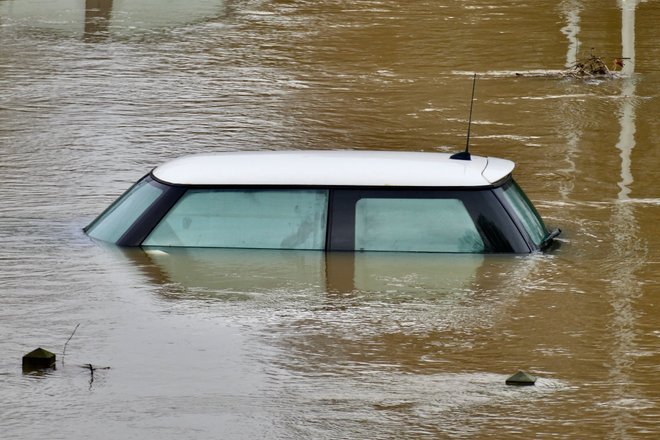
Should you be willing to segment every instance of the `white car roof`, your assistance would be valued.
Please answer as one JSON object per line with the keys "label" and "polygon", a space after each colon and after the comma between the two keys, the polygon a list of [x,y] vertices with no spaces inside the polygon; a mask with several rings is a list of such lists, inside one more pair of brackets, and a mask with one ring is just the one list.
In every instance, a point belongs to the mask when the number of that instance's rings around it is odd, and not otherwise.
{"label": "white car roof", "polygon": [[346,150],[340,151],[318,151],[300,150],[296,151],[258,151],[209,153],[184,156],[165,163],[151,171],[154,177],[163,182],[186,185],[262,185],[357,186],[440,187],[469,187],[488,186],[508,176],[514,169],[514,163],[508,160],[489,157],[472,156],[471,160],[450,159],[450,153]]}

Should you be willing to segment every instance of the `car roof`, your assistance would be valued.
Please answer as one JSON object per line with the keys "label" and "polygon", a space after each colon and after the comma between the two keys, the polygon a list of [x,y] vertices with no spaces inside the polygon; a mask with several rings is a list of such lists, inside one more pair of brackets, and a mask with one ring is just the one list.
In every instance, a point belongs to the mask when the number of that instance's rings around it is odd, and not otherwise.
{"label": "car roof", "polygon": [[506,177],[513,171],[514,163],[508,160],[490,157],[472,156],[470,160],[451,159],[449,153],[348,150],[319,151],[300,150],[296,151],[249,151],[194,154],[177,158],[155,168],[151,173],[157,180],[168,183],[186,185],[281,185],[304,186],[389,186],[412,187],[477,187],[490,186]]}

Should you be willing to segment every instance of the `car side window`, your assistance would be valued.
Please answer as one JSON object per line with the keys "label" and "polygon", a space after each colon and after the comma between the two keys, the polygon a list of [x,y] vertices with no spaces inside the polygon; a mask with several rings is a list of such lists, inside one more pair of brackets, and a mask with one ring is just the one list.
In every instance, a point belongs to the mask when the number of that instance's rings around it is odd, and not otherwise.
{"label": "car side window", "polygon": [[447,198],[360,198],[355,205],[355,250],[364,251],[443,252],[477,253],[484,252],[484,243],[462,200]]}
{"label": "car side window", "polygon": [[177,203],[155,228],[143,243],[144,246],[154,246],[283,249],[300,249],[321,250],[325,249],[328,196],[328,190],[263,190],[241,189],[196,189],[187,191]]}

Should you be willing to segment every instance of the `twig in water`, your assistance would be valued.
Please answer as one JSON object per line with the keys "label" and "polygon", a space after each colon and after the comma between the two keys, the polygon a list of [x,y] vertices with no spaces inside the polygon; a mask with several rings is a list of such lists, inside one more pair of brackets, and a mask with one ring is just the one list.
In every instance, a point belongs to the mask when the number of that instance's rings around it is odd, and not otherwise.
{"label": "twig in water", "polygon": [[74,335],[76,331],[80,324],[79,322],[74,329],[72,333],[66,342],[65,342],[62,355],[62,365],[64,365],[64,359],[67,345]]}
{"label": "twig in water", "polygon": [[93,364],[87,364],[88,367],[90,371],[91,376],[89,384],[89,388],[91,391],[93,380],[94,382],[94,369],[92,365]]}
{"label": "twig in water", "polygon": [[90,391],[92,389],[92,385],[94,381],[94,371],[97,370],[108,370],[111,368],[109,367],[94,367],[91,363],[89,364],[84,364],[80,367],[87,369],[89,369],[90,373],[90,378],[89,387]]}

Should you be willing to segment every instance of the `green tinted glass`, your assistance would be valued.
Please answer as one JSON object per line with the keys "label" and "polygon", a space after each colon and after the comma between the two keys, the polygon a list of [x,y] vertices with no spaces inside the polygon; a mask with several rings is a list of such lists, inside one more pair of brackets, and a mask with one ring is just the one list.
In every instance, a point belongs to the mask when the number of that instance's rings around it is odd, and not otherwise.
{"label": "green tinted glass", "polygon": [[520,187],[513,180],[504,190],[504,195],[517,216],[521,221],[532,241],[538,246],[542,243],[547,234],[546,228],[542,220],[534,207]]}
{"label": "green tinted glass", "polygon": [[484,243],[462,201],[455,199],[407,199],[385,198],[363,198],[356,203],[355,234],[355,249],[369,251],[451,252],[462,253],[484,252]]}
{"label": "green tinted glass", "polygon": [[144,246],[169,246],[278,249],[314,249],[319,250],[325,248],[328,191],[324,190],[189,190],[163,219],[144,242]]}
{"label": "green tinted glass", "polygon": [[161,194],[163,190],[146,180],[142,180],[136,184],[121,197],[90,225],[86,229],[87,234],[96,239],[113,243],[120,239],[122,236],[135,221]]}

